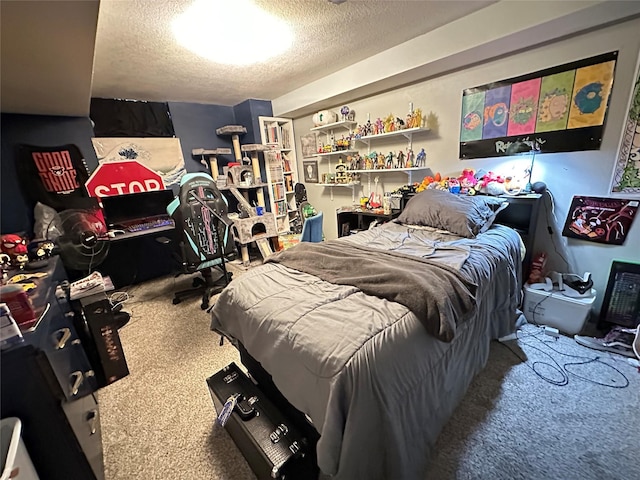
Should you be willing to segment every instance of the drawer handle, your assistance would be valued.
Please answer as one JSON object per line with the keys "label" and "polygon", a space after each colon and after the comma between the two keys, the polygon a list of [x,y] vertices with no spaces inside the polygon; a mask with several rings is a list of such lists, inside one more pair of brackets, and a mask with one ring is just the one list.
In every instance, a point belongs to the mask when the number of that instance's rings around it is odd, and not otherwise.
{"label": "drawer handle", "polygon": [[97,429],[96,428],[98,417],[98,413],[97,409],[93,409],[87,412],[87,421],[89,424],[90,431],[90,435],[94,435],[95,434]]}
{"label": "drawer handle", "polygon": [[63,328],[56,331],[53,335],[56,350],[57,349],[61,349],[65,347],[67,342],[70,338],[72,334],[70,328]]}
{"label": "drawer handle", "polygon": [[71,386],[71,393],[74,397],[78,392],[80,387],[84,379],[84,374],[80,371],[75,371],[70,374]]}

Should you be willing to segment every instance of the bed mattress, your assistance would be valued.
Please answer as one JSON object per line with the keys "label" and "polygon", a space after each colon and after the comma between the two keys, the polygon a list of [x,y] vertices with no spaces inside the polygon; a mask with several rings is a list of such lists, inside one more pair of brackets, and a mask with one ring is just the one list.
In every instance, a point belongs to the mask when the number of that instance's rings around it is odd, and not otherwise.
{"label": "bed mattress", "polygon": [[[211,328],[240,343],[271,375],[275,384],[292,405],[309,417],[320,434],[317,450],[318,465],[323,472],[338,479],[420,479],[438,434],[466,391],[473,377],[487,362],[490,340],[514,331],[519,312],[521,263],[520,238],[514,230],[497,224],[474,239],[465,239],[431,229],[422,229],[391,222],[374,229],[330,242],[340,256],[340,245],[351,243],[371,249],[371,254],[384,250],[437,261],[459,270],[461,275],[477,286],[475,298],[476,307],[471,318],[458,324],[453,340],[446,342],[429,335],[417,317],[404,305],[364,293],[354,286],[333,284],[312,275],[275,263],[268,263],[250,270],[235,280],[223,291],[212,312]],[[350,268],[350,258],[344,258],[345,268]],[[425,268],[424,263],[416,262],[416,269]]]}

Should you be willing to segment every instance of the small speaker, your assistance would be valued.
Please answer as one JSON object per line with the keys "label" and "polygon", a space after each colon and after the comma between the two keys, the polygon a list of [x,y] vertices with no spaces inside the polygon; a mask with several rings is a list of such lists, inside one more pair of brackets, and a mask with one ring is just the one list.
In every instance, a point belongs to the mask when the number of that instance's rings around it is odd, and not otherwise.
{"label": "small speaker", "polygon": [[536,193],[541,194],[545,192],[547,188],[546,184],[544,182],[538,181],[532,184],[532,190]]}

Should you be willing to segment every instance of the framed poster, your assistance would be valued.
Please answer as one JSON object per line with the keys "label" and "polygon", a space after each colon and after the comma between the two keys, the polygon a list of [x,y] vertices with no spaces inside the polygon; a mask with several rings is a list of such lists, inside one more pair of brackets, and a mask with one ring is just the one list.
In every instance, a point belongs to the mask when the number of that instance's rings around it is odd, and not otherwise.
{"label": "framed poster", "polygon": [[593,150],[600,149],[613,83],[618,51],[580,60],[513,78],[464,90],[462,100],[459,159],[467,159],[506,156],[508,147],[515,142],[537,142],[542,153]]}
{"label": "framed poster", "polygon": [[627,114],[623,128],[622,137],[620,143],[616,165],[614,171],[613,182],[611,190],[612,193],[619,193],[640,195],[640,57],[636,69],[635,82],[631,97]]}
{"label": "framed poster", "polygon": [[318,162],[315,160],[303,160],[303,165],[304,183],[319,183],[318,168]]}
{"label": "framed poster", "polygon": [[307,158],[312,157],[317,153],[317,138],[316,134],[312,133],[310,134],[304,135],[300,137],[301,141],[301,146],[303,158]]}
{"label": "framed poster", "polygon": [[179,138],[148,137],[140,138],[114,138],[91,138],[99,163],[127,160],[136,160],[161,176],[166,188],[179,184],[181,177],[186,173],[186,169]]}
{"label": "framed poster", "polygon": [[569,211],[562,233],[563,236],[601,243],[619,245],[623,244],[635,217],[640,202],[636,200],[580,196],[574,196]]}

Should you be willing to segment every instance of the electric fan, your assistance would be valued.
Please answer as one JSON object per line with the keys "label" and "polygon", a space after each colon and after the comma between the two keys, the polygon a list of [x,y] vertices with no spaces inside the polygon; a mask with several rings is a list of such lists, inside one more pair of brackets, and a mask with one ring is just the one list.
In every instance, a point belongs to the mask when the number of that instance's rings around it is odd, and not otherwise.
{"label": "electric fan", "polygon": [[91,269],[103,262],[109,252],[109,239],[106,225],[100,213],[95,213],[89,210],[73,209],[68,209],[57,212],[47,229],[47,238],[55,243],[63,263],[68,269],[90,273]]}

